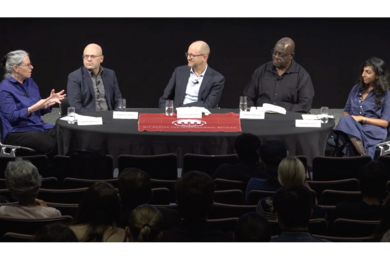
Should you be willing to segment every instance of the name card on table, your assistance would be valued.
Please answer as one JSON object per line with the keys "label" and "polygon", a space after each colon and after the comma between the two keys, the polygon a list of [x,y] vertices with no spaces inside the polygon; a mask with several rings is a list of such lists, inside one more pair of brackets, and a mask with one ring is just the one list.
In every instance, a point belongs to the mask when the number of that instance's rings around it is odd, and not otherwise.
{"label": "name card on table", "polygon": [[202,118],[202,111],[198,110],[184,109],[185,110],[179,109],[177,109],[177,118]]}
{"label": "name card on table", "polygon": [[321,121],[319,120],[303,120],[297,119],[295,122],[295,126],[298,127],[314,127],[321,128]]}
{"label": "name card on table", "polygon": [[103,125],[102,117],[86,117],[82,116],[84,117],[78,117],[77,119],[77,123],[79,126],[84,125]]}
{"label": "name card on table", "polygon": [[113,111],[113,119],[138,119],[138,112],[127,112]]}
{"label": "name card on table", "polygon": [[240,111],[240,119],[264,119],[265,117],[265,111],[263,110],[257,109],[259,110],[252,110],[252,109],[248,112],[244,112]]}

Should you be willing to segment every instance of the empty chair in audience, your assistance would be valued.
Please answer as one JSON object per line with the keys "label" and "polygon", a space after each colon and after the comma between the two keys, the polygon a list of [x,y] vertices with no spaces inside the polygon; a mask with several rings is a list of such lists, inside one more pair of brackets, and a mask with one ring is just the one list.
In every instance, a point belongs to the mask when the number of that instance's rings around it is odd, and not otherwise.
{"label": "empty chair in audience", "polygon": [[258,137],[250,133],[243,133],[236,137],[234,145],[238,158],[240,162],[236,164],[232,164],[226,163],[218,167],[216,171],[212,175],[213,180],[217,178],[249,182],[247,181],[254,177],[261,178],[266,178],[265,170],[263,165],[259,163],[259,156],[257,151],[260,147],[261,143]]}
{"label": "empty chair in audience", "polygon": [[357,202],[344,202],[337,204],[332,218],[331,223],[338,218],[342,218],[360,220],[379,220],[383,212],[382,201],[385,195],[387,186],[387,176],[385,167],[381,162],[373,161],[361,167],[359,172],[360,178],[359,186],[362,194],[362,200]]}
{"label": "empty chair in audience", "polygon": [[[141,170],[132,168],[127,168],[120,173],[118,180],[118,188],[121,200],[121,210],[119,226],[125,228],[128,224],[129,217],[131,213],[134,209],[140,205],[145,204],[149,204],[152,197],[152,182],[150,176],[145,172]],[[179,224],[181,220],[179,212],[176,210],[171,209],[162,207],[158,207],[163,217],[163,225],[162,230],[170,229]]]}
{"label": "empty chair in audience", "polygon": [[232,238],[231,234],[220,231],[212,227],[207,221],[208,215],[213,205],[215,187],[212,178],[205,173],[197,171],[190,171],[183,174],[182,178],[177,180],[175,185],[176,199],[179,211],[183,219],[182,223],[173,229],[164,231],[161,241],[166,242],[231,242]]}
{"label": "empty chair in audience", "polygon": [[308,229],[309,222],[312,211],[312,202],[310,189],[303,185],[288,185],[290,186],[285,186],[278,190],[273,199],[273,205],[277,214],[279,226],[281,230],[281,235],[270,240],[272,242],[326,242],[326,240],[312,237]]}
{"label": "empty chair in audience", "polygon": [[[301,161],[294,157],[287,157],[280,162],[278,169],[278,180],[282,186],[295,185],[305,185],[307,188],[305,168]],[[277,216],[273,204],[273,197],[267,197],[260,200],[257,205],[257,212],[261,215],[267,219],[272,220],[276,220]],[[311,218],[327,218],[326,211],[322,208],[316,205],[313,205],[312,210]]]}
{"label": "empty chair in audience", "polygon": [[159,210],[152,206],[148,205],[141,205],[134,209],[130,215],[128,226],[126,228],[126,236],[128,242],[158,242],[161,238],[162,234],[161,229],[162,231],[163,218]]}
{"label": "empty chair in audience", "polygon": [[266,219],[258,214],[253,212],[254,213],[248,213],[240,217],[236,225],[234,236],[234,242],[269,242],[271,239],[271,229],[270,225]]}
{"label": "empty chair in audience", "polygon": [[79,204],[79,207],[75,217],[70,227],[74,232],[80,242],[122,242],[125,238],[125,230],[116,226],[116,222],[119,218],[120,204],[116,189],[111,184],[102,182],[96,182],[90,186],[84,194]]}
{"label": "empty chair in audience", "polygon": [[39,230],[35,235],[32,240],[32,242],[78,242],[78,240],[74,232],[67,226],[61,223],[54,223],[52,224],[46,225]]}
{"label": "empty chair in audience", "polygon": [[281,141],[275,140],[269,140],[262,144],[258,150],[261,161],[265,168],[268,177],[264,179],[258,178],[252,178],[248,183],[246,191],[246,198],[251,190],[268,190],[275,191],[281,187],[278,178],[278,167],[280,163],[287,155],[287,150],[285,146]]}
{"label": "empty chair in audience", "polygon": [[18,204],[5,206],[0,207],[0,217],[27,218],[52,218],[61,216],[61,213],[57,209],[47,206],[43,200],[36,199],[40,187],[42,182],[42,178],[37,169],[32,163],[18,158],[16,161],[9,162],[5,171],[5,179],[6,185],[11,194],[18,202]]}

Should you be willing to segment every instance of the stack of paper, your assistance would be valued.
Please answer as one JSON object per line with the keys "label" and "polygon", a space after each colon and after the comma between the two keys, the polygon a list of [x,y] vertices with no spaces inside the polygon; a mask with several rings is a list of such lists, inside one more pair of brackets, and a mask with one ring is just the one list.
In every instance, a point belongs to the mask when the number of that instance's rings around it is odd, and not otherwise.
{"label": "stack of paper", "polygon": [[282,107],[266,103],[264,103],[262,107],[251,107],[251,111],[254,110],[259,109],[263,110],[267,113],[273,113],[286,114],[286,109]]}
{"label": "stack of paper", "polygon": [[[76,113],[75,114],[75,118],[76,120],[78,125],[101,125],[103,124],[102,119],[102,117],[96,117],[80,115]],[[61,118],[59,119],[61,120],[69,121],[69,116],[66,116]]]}
{"label": "stack of paper", "polygon": [[194,111],[198,112],[198,111],[205,114],[206,115],[208,115],[212,113],[207,109],[203,107],[197,107],[194,106],[190,107],[180,107],[176,108],[179,113],[179,110],[186,111]]}
{"label": "stack of paper", "polygon": [[[302,118],[305,120],[319,120],[321,119],[321,115],[307,114],[302,114]],[[333,115],[329,115],[326,117],[330,118],[334,118],[334,116]]]}

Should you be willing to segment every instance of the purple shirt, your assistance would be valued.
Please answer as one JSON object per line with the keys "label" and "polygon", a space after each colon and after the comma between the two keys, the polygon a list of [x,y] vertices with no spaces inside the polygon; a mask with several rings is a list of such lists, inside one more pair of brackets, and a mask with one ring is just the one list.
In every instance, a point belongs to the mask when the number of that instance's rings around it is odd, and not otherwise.
{"label": "purple shirt", "polygon": [[3,141],[9,132],[24,132],[34,130],[42,131],[53,128],[54,125],[46,123],[41,119],[41,115],[51,112],[51,108],[35,111],[28,117],[28,108],[38,102],[41,98],[37,84],[30,78],[27,78],[21,85],[17,80],[12,77],[3,80],[0,84],[0,111],[3,127]]}

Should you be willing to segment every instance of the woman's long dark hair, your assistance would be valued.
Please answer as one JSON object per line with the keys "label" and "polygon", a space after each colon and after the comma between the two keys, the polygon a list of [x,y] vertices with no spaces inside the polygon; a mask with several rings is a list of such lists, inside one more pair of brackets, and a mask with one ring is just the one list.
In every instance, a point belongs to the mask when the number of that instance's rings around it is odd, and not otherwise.
{"label": "woman's long dark hair", "polygon": [[361,66],[360,75],[358,82],[359,88],[359,92],[363,92],[367,90],[369,86],[368,84],[365,84],[361,75],[362,75],[364,68],[370,66],[373,70],[378,78],[375,82],[373,91],[376,97],[375,101],[378,107],[381,107],[382,103],[381,99],[386,93],[389,89],[390,79],[390,74],[387,68],[387,66],[383,60],[376,57],[372,57],[364,62]]}
{"label": "woman's long dark hair", "polygon": [[92,184],[84,194],[79,204],[77,213],[73,221],[72,225],[87,224],[88,226],[86,233],[79,241],[92,242],[102,242],[105,231],[112,226],[115,230],[116,226],[116,222],[119,216],[120,208],[120,201],[118,197],[116,189],[111,184],[103,182],[97,182]]}

